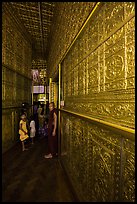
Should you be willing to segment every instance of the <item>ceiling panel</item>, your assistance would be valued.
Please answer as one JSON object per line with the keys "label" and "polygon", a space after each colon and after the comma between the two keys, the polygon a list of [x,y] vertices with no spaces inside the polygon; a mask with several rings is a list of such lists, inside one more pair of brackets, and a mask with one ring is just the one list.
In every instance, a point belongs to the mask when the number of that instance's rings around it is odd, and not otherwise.
{"label": "ceiling panel", "polygon": [[38,53],[41,54],[41,58],[44,59],[46,58],[45,53],[46,53],[48,37],[49,37],[50,31],[51,26],[54,12],[55,6],[55,2],[10,2],[13,8],[16,12],[16,13],[19,17],[26,28],[28,32],[29,32],[32,38],[33,44],[33,48],[35,48],[35,50],[33,53],[33,58],[35,58],[35,57]]}

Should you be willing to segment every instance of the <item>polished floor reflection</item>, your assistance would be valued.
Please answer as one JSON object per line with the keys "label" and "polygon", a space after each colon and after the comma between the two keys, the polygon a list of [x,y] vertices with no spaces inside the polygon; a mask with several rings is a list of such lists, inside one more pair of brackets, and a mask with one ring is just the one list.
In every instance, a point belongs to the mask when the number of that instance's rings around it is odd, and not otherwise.
{"label": "polished floor reflection", "polygon": [[37,138],[34,145],[31,145],[29,141],[26,144],[30,150],[22,152],[21,149],[21,144],[19,143],[13,148],[4,154],[3,153],[2,170],[3,170],[2,175],[2,201],[5,202],[76,202],[75,197],[71,190],[65,174],[61,166],[58,158],[50,159],[45,159],[44,156],[46,152],[47,146],[47,138]]}

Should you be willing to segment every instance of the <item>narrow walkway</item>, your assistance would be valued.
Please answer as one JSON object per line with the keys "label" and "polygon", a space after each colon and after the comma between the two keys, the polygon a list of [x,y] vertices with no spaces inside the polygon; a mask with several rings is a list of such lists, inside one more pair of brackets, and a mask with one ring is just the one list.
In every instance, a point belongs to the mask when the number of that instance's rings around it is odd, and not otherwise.
{"label": "narrow walkway", "polygon": [[76,202],[69,186],[66,178],[62,168],[58,159],[59,158],[49,159],[45,159],[44,156],[46,152],[47,146],[47,138],[37,138],[34,145],[31,145],[29,141],[25,144],[29,147],[29,150],[22,152],[21,149],[21,143],[18,143],[15,147],[11,149],[2,156],[2,197],[2,202]]}

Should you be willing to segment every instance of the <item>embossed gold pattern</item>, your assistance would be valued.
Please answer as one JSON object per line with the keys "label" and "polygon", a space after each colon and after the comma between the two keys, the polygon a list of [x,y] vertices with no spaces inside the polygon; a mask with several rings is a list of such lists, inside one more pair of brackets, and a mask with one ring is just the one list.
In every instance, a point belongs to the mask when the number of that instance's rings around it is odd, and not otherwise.
{"label": "embossed gold pattern", "polygon": [[[62,73],[61,90],[63,90],[62,99],[65,105],[65,110],[61,112],[61,148],[62,160],[65,165],[66,169],[70,176],[75,189],[82,201],[109,202],[120,201],[124,202],[135,201],[135,148],[134,135],[132,132],[132,140],[128,134],[116,130],[106,127],[105,123],[117,125],[130,130],[134,130],[135,104],[135,38],[135,2],[102,2],[99,6],[100,8],[94,12],[87,24],[84,28],[61,63]],[[84,116],[82,119],[82,115],[88,116],[94,119],[89,122]],[[104,126],[100,123],[104,120]],[[96,119],[99,123],[95,123]],[[73,115],[73,112],[78,113]]]}
{"label": "embossed gold pattern", "polygon": [[66,99],[65,108],[79,112],[86,112],[97,117],[116,123],[120,123],[120,125],[134,128],[134,90],[135,86],[134,81],[135,76],[134,71],[135,64],[134,51],[135,44],[134,33],[135,29],[134,24],[134,3],[129,5],[132,12],[127,14],[127,4],[123,2],[119,3],[105,3],[101,6],[100,10],[93,15],[80,35],[75,42],[72,48],[62,62],[62,69],[64,69],[63,77],[64,97],[64,101]]}
{"label": "embossed gold pattern", "polygon": [[[93,14],[67,54],[61,63],[62,72],[61,81],[61,100],[64,100],[65,109],[86,115],[99,120],[129,128],[134,129],[134,122],[135,112],[134,108],[135,90],[135,2],[101,2],[98,8]],[[104,125],[90,121],[71,113],[66,113],[62,111],[60,115],[61,149],[62,160],[72,179],[75,189],[84,201],[99,201],[103,202],[122,201],[135,201],[135,142],[121,133],[111,130]],[[2,28],[2,101],[3,108],[20,105],[23,100],[30,102],[31,96],[28,90],[31,86],[30,70],[31,66],[31,45],[24,37],[8,13],[3,13]],[[85,20],[97,2],[58,2],[54,21],[58,24],[50,31],[55,34],[51,36],[48,65],[50,69],[49,75],[54,77],[54,73],[57,71],[59,62],[73,40]],[[12,124],[16,116],[19,118],[19,112],[12,108],[8,110],[3,109],[2,128],[7,124]],[[13,135],[17,132],[17,128],[13,129],[10,125],[9,129],[3,128],[4,132],[2,137],[3,147],[6,148],[8,143],[13,139]],[[52,91],[51,100],[55,97]]]}
{"label": "embossed gold pattern", "polygon": [[134,201],[135,199],[134,191],[135,185],[134,177],[135,171],[134,161],[135,159],[134,150],[135,146],[134,141],[131,141],[121,134],[118,134],[102,126],[96,125],[83,119],[68,113],[61,112],[61,139],[62,155],[62,159],[74,182],[74,185],[77,190],[77,193],[82,195],[84,201],[99,201],[103,202],[110,201]]}
{"label": "embossed gold pattern", "polygon": [[62,57],[69,46],[71,42],[76,35],[83,23],[86,19],[93,8],[96,2],[57,2],[56,4],[56,8],[54,12],[53,21],[54,23],[51,29],[52,37],[51,35],[50,40],[48,46],[48,50],[49,54],[48,61],[49,73],[50,77],[54,77],[54,74],[57,70],[59,61],[61,57]]}
{"label": "embossed gold pattern", "polygon": [[[8,9],[3,4],[2,23],[2,37],[3,35],[2,44],[2,109],[3,107],[2,114],[2,122],[3,120],[2,127],[3,131],[2,132],[2,147],[3,147],[2,151],[6,151],[17,139],[18,135],[18,124],[21,111],[18,107],[20,107],[23,102],[27,102],[31,105],[31,85],[32,81],[31,74],[31,55],[32,51],[30,42],[24,37],[20,28]],[[8,123],[8,128],[6,127]]]}

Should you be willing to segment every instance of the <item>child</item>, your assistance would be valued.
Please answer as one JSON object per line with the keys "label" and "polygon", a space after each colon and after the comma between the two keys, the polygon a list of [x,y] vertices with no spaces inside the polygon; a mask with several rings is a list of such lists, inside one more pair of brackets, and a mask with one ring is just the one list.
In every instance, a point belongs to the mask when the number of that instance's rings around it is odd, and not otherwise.
{"label": "child", "polygon": [[48,125],[46,119],[44,122],[44,128],[43,126],[44,132],[43,130],[43,134],[46,138],[48,135]]}
{"label": "child", "polygon": [[24,141],[29,138],[28,133],[26,122],[26,116],[27,115],[23,114],[22,113],[21,118],[19,125],[19,129],[20,139],[22,143],[22,151],[27,150],[29,149],[25,148],[25,146]]}
{"label": "child", "polygon": [[31,116],[30,119],[30,129],[31,127],[30,132],[30,137],[32,140],[32,144],[34,144],[34,140],[33,142],[35,136],[36,130],[35,125],[34,116]]}
{"label": "child", "polygon": [[46,136],[47,138],[48,131],[47,133],[48,129],[48,126],[46,120],[45,122],[44,120],[43,125],[40,129],[39,127],[39,134],[41,137],[42,138]]}

